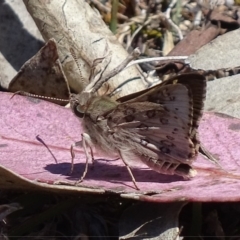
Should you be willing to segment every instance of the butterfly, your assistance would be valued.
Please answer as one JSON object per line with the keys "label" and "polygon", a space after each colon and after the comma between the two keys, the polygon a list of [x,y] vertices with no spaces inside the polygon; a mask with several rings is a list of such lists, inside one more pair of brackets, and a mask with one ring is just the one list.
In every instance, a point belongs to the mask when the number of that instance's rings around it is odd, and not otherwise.
{"label": "butterfly", "polygon": [[[115,153],[120,157],[127,168],[129,173],[136,188],[139,189],[136,182],[129,165],[129,160],[140,161],[156,172],[169,175],[178,175],[188,179],[195,176],[196,172],[191,165],[198,155],[200,144],[198,133],[198,127],[202,115],[206,93],[206,80],[203,75],[196,73],[188,73],[175,76],[159,84],[145,90],[131,94],[115,100],[107,96],[91,96],[82,106],[82,94],[72,94],[70,100],[71,107],[76,116],[82,119],[82,123],[84,131],[81,143],[84,149],[86,156],[86,163],[93,158],[92,146],[106,153]],[[87,172],[87,163],[84,173],[79,182],[83,180]]]}

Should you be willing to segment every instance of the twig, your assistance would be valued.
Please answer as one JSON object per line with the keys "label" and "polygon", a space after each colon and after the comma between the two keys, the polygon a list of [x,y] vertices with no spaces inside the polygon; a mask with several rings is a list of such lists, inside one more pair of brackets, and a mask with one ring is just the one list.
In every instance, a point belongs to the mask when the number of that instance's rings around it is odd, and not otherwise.
{"label": "twig", "polygon": [[169,6],[165,13],[165,15],[169,24],[177,31],[180,41],[181,40],[183,39],[183,35],[181,31],[177,25],[171,20],[170,15],[172,9],[177,2],[177,0],[172,0],[172,1]]}
{"label": "twig", "polygon": [[[111,12],[110,8],[107,7],[100,3],[100,1],[96,0],[91,0],[91,1],[99,10],[109,13]],[[124,21],[128,20],[128,17],[122,14],[118,13],[117,12],[117,17],[122,20],[126,20]]]}
{"label": "twig", "polygon": [[138,28],[133,34],[130,40],[127,45],[126,50],[129,50],[129,48],[131,45],[133,41],[133,40],[136,36],[144,27],[150,23],[151,19],[149,19],[145,22],[139,27]]}
{"label": "twig", "polygon": [[173,60],[184,60],[188,59],[188,56],[171,56],[167,57],[155,57],[142,59],[136,60],[128,64],[127,67],[129,67],[136,64],[148,62],[157,61]]}
{"label": "twig", "polygon": [[88,93],[92,93],[92,94],[99,90],[100,87],[111,78],[113,77],[124,69],[128,64],[130,62],[135,59],[139,57],[140,53],[140,51],[137,47],[132,53],[132,54],[127,57],[120,65],[115,68],[104,77],[103,78],[96,81],[91,82],[86,88],[83,92]]}

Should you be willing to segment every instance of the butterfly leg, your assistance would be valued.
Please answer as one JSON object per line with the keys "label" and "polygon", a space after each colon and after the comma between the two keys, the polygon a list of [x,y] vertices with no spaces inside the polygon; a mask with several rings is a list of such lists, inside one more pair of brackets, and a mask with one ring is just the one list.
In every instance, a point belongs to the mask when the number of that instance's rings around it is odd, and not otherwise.
{"label": "butterfly leg", "polygon": [[199,148],[199,152],[208,160],[213,163],[217,165],[223,170],[226,172],[228,172],[228,171],[224,169],[216,158],[212,155],[210,151],[206,149],[204,145],[201,143]]}
{"label": "butterfly leg", "polygon": [[[90,137],[87,133],[83,133],[82,135],[82,139],[81,144],[84,150],[86,156],[86,160],[85,167],[84,171],[81,177],[75,184],[76,185],[81,182],[82,182],[86,175],[88,170],[88,166],[89,160],[90,158],[93,162],[93,152],[91,146],[91,141]],[[89,150],[90,148],[90,152],[89,154]]]}
{"label": "butterfly leg", "polygon": [[[85,133],[83,133],[82,136],[82,140],[75,143],[71,145],[70,151],[71,155],[71,167],[70,174],[72,174],[74,170],[74,160],[75,158],[74,147],[83,147],[86,157],[86,163],[84,172],[82,176],[76,183],[77,184],[83,181],[83,180],[86,175],[88,168],[88,162],[90,158],[94,163],[93,151],[91,147],[90,148],[91,142],[89,135]],[[90,156],[88,151],[87,146],[90,150]]]}
{"label": "butterfly leg", "polygon": [[[83,145],[82,141],[78,141],[71,145],[70,151],[71,155],[71,166],[70,175],[73,173],[74,169],[74,160],[75,158],[74,147],[83,147]],[[94,163],[94,158],[93,151],[91,147],[90,148],[89,146],[92,160],[93,165]]]}
{"label": "butterfly leg", "polygon": [[134,185],[137,190],[140,190],[138,186],[137,185],[135,178],[133,175],[133,174],[130,167],[129,166],[127,162],[124,158],[124,154],[121,153],[121,151],[119,151],[120,156],[128,171],[132,179],[132,181]]}
{"label": "butterfly leg", "polygon": [[74,170],[74,162],[75,156],[74,147],[82,147],[82,141],[77,141],[79,142],[75,142],[75,143],[71,145],[70,151],[71,155],[71,166],[70,173],[69,172],[70,176],[73,172]]}

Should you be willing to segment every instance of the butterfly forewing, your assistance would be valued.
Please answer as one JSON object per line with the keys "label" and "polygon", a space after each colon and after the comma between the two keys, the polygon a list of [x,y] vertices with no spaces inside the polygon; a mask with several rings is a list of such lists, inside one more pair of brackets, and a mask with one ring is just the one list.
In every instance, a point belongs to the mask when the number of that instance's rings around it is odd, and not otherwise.
{"label": "butterfly forewing", "polygon": [[[176,77],[177,79],[177,83],[179,83],[187,87],[189,91],[189,96],[191,99],[193,103],[193,127],[198,127],[200,119],[201,119],[203,111],[204,103],[204,101],[206,97],[206,81],[204,76],[199,74],[189,73],[191,74],[183,74]],[[174,78],[163,82],[163,84],[171,84],[171,82],[175,82]]]}
{"label": "butterfly forewing", "polygon": [[134,102],[139,101],[144,101],[148,100],[149,95],[150,95],[165,86],[179,83],[183,85],[188,89],[188,93],[189,97],[193,102],[193,121],[194,119],[193,125],[199,126],[198,125],[200,117],[201,118],[204,105],[204,101],[206,96],[206,80],[204,76],[196,73],[185,73],[187,74],[182,74],[174,77],[162,82],[161,84],[151,87],[153,88],[146,89],[142,91],[128,95],[118,99],[118,101],[123,103],[134,101]]}

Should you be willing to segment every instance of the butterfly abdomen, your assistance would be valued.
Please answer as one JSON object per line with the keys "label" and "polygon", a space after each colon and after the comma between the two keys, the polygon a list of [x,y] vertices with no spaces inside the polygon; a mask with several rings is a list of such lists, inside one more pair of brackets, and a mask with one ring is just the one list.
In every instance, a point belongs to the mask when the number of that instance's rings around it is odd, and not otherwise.
{"label": "butterfly abdomen", "polygon": [[153,170],[160,173],[170,175],[178,175],[184,177],[185,179],[189,179],[193,177],[197,174],[197,171],[193,169],[190,165],[181,163],[174,162],[170,160],[170,161],[165,160],[161,159],[156,159],[146,157],[148,156],[143,156],[141,157],[140,157],[142,162],[144,163]]}

